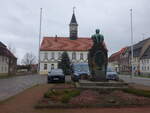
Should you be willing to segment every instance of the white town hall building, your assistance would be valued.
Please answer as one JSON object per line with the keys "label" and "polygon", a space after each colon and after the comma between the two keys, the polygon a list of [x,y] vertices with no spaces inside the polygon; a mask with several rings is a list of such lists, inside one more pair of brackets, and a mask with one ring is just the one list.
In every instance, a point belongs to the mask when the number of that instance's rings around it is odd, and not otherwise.
{"label": "white town hall building", "polygon": [[75,14],[73,13],[70,24],[69,23],[69,28],[70,36],[68,37],[44,37],[41,44],[40,49],[40,74],[47,74],[50,70],[58,67],[58,61],[60,60],[61,56],[61,54],[65,51],[67,52],[72,63],[87,62],[88,62],[87,57],[88,51],[92,46],[93,43],[90,37],[78,37],[78,25],[76,19]]}

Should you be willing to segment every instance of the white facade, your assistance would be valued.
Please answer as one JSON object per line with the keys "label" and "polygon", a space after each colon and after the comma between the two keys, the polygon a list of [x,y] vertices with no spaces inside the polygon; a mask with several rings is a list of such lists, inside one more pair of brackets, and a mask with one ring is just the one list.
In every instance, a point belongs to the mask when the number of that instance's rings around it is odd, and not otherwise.
{"label": "white facade", "polygon": [[[40,51],[40,74],[47,74],[51,69],[58,68],[58,62],[60,59],[63,52],[64,51]],[[88,51],[67,51],[67,52],[72,63],[88,62],[87,57]]]}
{"label": "white facade", "polygon": [[150,74],[150,59],[141,59],[140,62],[140,72],[146,74]]}
{"label": "white facade", "polygon": [[119,68],[118,61],[114,61],[112,62],[108,62],[108,67],[114,68],[112,69],[114,70],[116,70],[114,71],[119,72]]}
{"label": "white facade", "polygon": [[140,65],[139,57],[133,57],[133,69],[134,73],[137,73],[139,69]]}
{"label": "white facade", "polygon": [[7,74],[8,74],[8,57],[4,56],[0,56],[0,75]]}

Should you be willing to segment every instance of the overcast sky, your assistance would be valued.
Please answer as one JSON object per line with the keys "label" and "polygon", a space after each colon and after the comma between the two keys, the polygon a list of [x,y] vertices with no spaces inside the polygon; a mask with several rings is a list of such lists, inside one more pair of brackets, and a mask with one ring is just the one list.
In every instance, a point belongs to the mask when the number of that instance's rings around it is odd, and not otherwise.
{"label": "overcast sky", "polygon": [[99,28],[104,36],[105,40],[109,50],[109,55],[117,51],[123,47],[130,45],[131,41],[130,40],[130,9],[133,8],[133,23],[134,39],[134,43],[136,43],[144,38],[150,37],[150,0],[0,0],[0,39],[6,46],[10,45],[16,48],[16,55],[20,61],[26,52],[33,52],[38,57],[38,46],[39,24],[39,16],[40,8],[43,8],[42,36],[55,36],[56,34],[59,36],[69,36],[69,28],[68,23],[69,25],[71,19],[73,6],[76,6],[75,12],[76,18],[79,25],[79,37],[91,37],[91,35],[95,33],[95,28]]}

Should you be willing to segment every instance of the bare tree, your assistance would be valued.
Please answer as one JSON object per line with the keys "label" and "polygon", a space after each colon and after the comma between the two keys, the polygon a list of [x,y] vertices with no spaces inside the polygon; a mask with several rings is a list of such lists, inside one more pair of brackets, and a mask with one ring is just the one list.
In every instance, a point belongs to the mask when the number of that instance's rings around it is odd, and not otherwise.
{"label": "bare tree", "polygon": [[31,69],[31,65],[36,63],[36,58],[34,54],[32,53],[26,53],[23,58],[21,62],[22,62],[23,65],[29,66],[29,72]]}

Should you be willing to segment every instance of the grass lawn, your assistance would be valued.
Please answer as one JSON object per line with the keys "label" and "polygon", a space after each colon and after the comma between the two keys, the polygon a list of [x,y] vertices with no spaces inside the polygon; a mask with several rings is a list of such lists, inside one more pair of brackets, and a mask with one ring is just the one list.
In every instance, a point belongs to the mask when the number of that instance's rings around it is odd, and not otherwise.
{"label": "grass lawn", "polygon": [[150,99],[150,91],[138,89],[130,88],[122,90],[125,91],[123,92],[134,94],[138,96],[149,97]]}
{"label": "grass lawn", "polygon": [[134,75],[137,77],[149,78],[150,78],[150,74],[149,76],[147,75]]}

